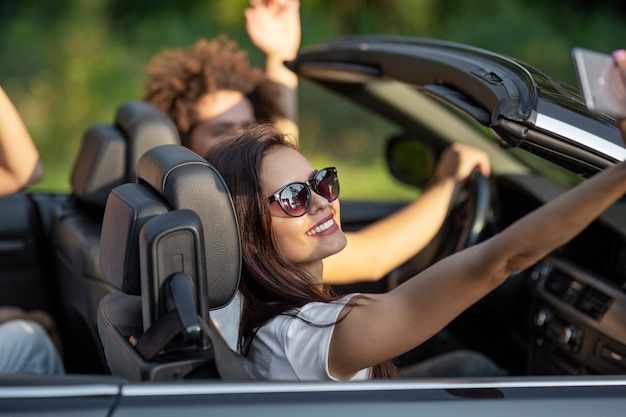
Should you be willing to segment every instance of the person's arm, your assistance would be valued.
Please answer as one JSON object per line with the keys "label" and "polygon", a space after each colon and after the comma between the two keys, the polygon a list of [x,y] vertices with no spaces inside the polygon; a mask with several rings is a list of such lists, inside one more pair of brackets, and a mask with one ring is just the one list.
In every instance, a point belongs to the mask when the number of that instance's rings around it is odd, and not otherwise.
{"label": "person's arm", "polygon": [[528,268],[579,233],[607,208],[626,193],[626,161],[610,168],[525,216],[492,238],[445,258],[388,293],[363,296],[359,299],[362,306],[344,308],[343,317],[335,326],[330,349],[329,364],[332,375],[341,378],[349,377],[361,369],[389,360],[424,342],[461,313],[512,275]]}
{"label": "person's arm", "polygon": [[275,122],[283,132],[293,135],[297,139],[298,135],[297,118],[297,94],[298,80],[296,75],[284,65],[285,61],[293,60],[296,56],[301,43],[300,3],[296,0],[250,0],[250,6],[245,10],[246,28],[247,32],[252,42],[259,50],[265,54],[265,71],[268,79],[278,84],[281,92],[280,101],[288,119]]}
{"label": "person's arm", "polygon": [[[333,332],[329,356],[329,366],[332,376],[346,379],[360,370],[394,358],[427,340],[465,310],[503,282],[510,276],[528,268],[577,235],[618,199],[626,194],[626,161],[615,165],[523,217],[498,234],[483,242],[447,257],[386,294],[371,294],[360,298],[360,306],[345,308]],[[622,68],[622,75],[626,74],[626,53],[614,54],[616,63]],[[622,119],[617,123],[622,135],[626,140],[626,122]],[[626,86],[626,76],[623,81]]]}
{"label": "person's arm", "polygon": [[17,110],[2,88],[0,86],[0,196],[11,194],[40,179],[44,173],[39,159],[39,154]]}
{"label": "person's arm", "polygon": [[475,169],[479,169],[487,177],[490,173],[489,157],[482,151],[465,145],[455,144],[445,150],[438,164],[433,181],[416,200],[401,210],[356,232],[346,233],[347,244],[344,250],[324,260],[324,282],[328,284],[343,284],[361,281],[371,281],[379,279],[405,262],[425,247],[439,231],[448,214],[457,191]]}

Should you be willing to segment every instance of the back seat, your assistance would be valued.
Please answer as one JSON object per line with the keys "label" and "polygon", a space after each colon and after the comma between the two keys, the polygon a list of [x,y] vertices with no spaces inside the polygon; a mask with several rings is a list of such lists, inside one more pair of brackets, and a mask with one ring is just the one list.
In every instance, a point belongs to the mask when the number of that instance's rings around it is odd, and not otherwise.
{"label": "back seat", "polygon": [[48,267],[54,263],[50,243],[50,230],[53,214],[59,206],[65,205],[68,199],[66,194],[56,194],[20,192],[0,198],[0,305],[19,307],[27,311],[34,310],[44,310],[56,318],[59,313],[55,270]]}
{"label": "back seat", "polygon": [[60,303],[63,307],[63,325],[61,329],[65,347],[66,367],[69,373],[108,373],[97,329],[97,310],[101,299],[115,290],[100,272],[99,257],[100,237],[104,211],[109,192],[118,185],[136,181],[135,166],[140,156],[147,150],[159,145],[180,143],[178,132],[167,115],[146,102],[133,101],[123,104],[118,110],[113,124],[99,124],[88,129],[83,136],[82,148],[76,161],[71,177],[72,193],[70,202],[57,212],[52,227],[53,251],[58,274],[60,293]]}

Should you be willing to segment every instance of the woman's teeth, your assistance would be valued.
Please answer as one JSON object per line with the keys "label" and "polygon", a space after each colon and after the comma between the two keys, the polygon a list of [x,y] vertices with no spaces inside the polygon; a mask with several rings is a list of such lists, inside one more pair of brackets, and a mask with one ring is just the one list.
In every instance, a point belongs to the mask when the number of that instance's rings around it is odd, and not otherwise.
{"label": "woman's teeth", "polygon": [[307,235],[311,236],[326,230],[330,228],[334,223],[334,219],[329,219],[329,220],[316,227],[312,229],[307,232]]}

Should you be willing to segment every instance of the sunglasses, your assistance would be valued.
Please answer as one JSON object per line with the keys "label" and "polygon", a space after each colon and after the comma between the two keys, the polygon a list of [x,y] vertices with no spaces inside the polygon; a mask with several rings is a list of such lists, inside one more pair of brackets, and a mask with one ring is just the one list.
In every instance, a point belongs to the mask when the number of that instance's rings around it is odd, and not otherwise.
{"label": "sunglasses", "polygon": [[295,182],[288,184],[269,197],[269,203],[277,202],[285,214],[294,217],[300,217],[307,213],[310,209],[312,197],[311,192],[312,191],[327,199],[330,203],[338,198],[340,190],[336,167],[329,167],[318,171],[315,175],[305,182]]}

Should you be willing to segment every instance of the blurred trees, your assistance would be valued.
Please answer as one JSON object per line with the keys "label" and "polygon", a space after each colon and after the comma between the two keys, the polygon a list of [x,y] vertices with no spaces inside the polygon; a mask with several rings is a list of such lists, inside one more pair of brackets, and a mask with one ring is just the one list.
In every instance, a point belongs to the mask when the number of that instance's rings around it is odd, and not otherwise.
{"label": "blurred trees", "polygon": [[[245,33],[242,13],[249,0],[188,0],[181,2],[158,0],[0,0],[0,82],[18,107],[41,152],[47,176],[37,188],[68,191],[70,173],[84,130],[92,124],[111,121],[118,105],[125,101],[142,98],[144,80],[142,69],[152,55],[162,49],[188,45],[200,37],[213,37],[220,33],[227,33],[249,51],[251,59],[257,66],[262,64],[262,56],[253,49]],[[380,33],[437,38],[465,43],[521,59],[568,83],[576,83],[569,53],[573,46],[582,46],[607,52],[626,46],[626,5],[623,1],[561,0],[546,2],[540,0],[476,1],[450,0],[302,0],[303,47],[338,36],[359,33]],[[335,139],[343,135],[337,131],[335,120],[343,116],[313,89],[302,84],[300,108],[303,142]],[[315,135],[315,140],[304,137],[308,131]]]}

